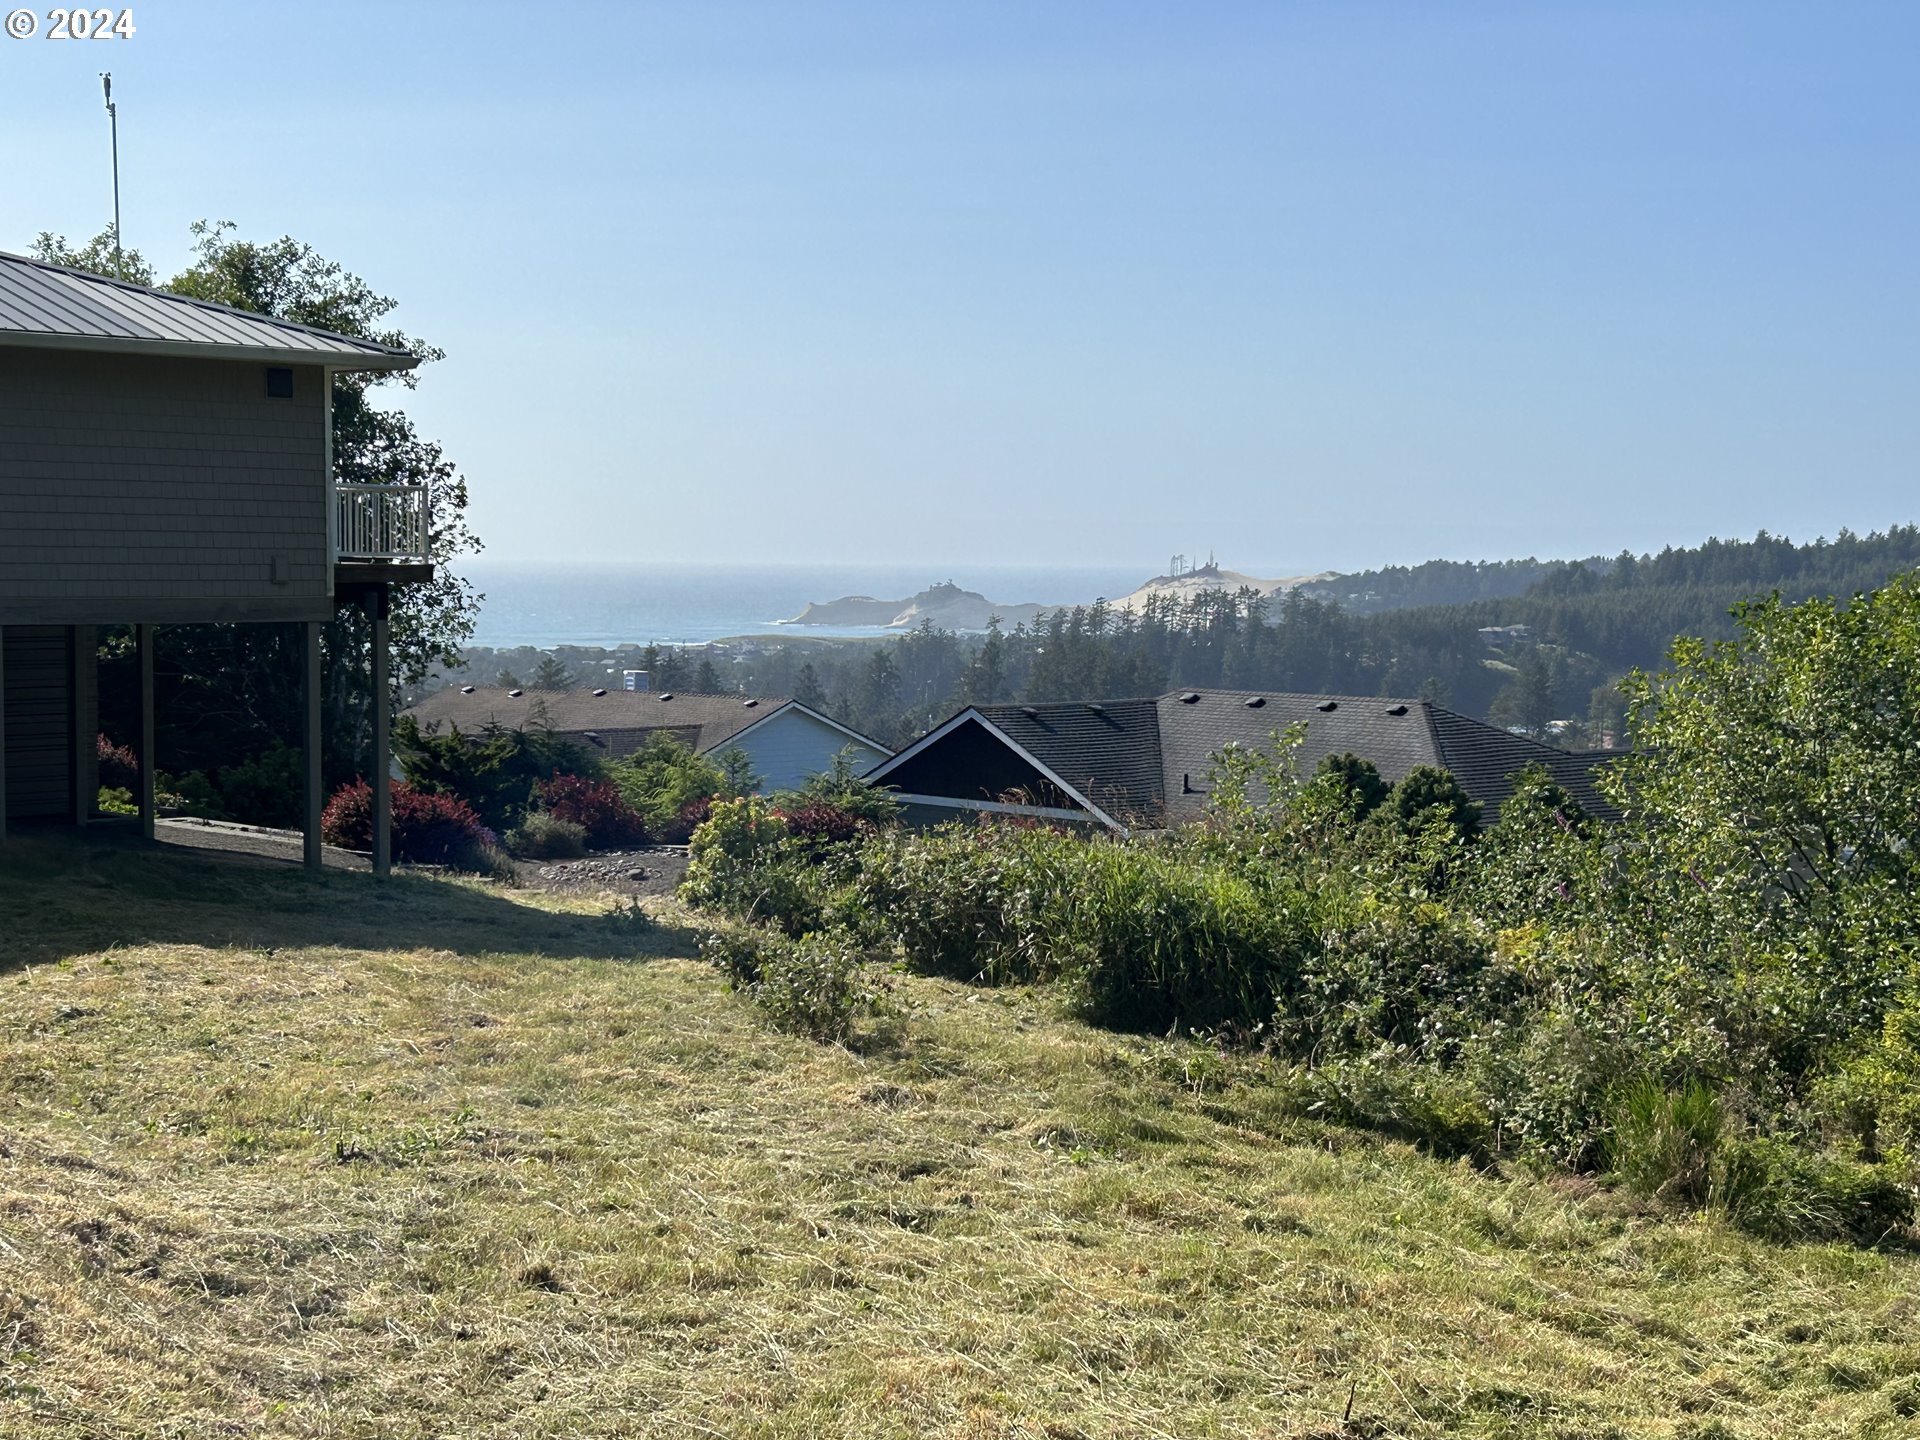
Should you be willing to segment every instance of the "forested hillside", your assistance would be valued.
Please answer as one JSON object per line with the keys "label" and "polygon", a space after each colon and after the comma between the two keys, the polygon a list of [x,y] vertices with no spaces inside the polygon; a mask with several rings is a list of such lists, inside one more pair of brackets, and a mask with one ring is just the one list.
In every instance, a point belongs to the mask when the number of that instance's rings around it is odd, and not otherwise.
{"label": "forested hillside", "polygon": [[1581,562],[1447,562],[1349,575],[1274,599],[1218,592],[1156,603],[1133,615],[1099,604],[1051,612],[1033,625],[965,636],[927,626],[894,639],[794,643],[711,652],[648,651],[624,661],[651,670],[660,689],[738,689],[794,695],[868,734],[898,744],[936,723],[963,703],[1146,695],[1179,686],[1281,689],[1333,693],[1419,695],[1579,748],[1620,736],[1619,679],[1633,669],[1656,666],[1677,635],[1730,635],[1729,611],[1741,600],[1778,591],[1786,599],[1849,595],[1881,586],[1892,575],[1920,567],[1920,526],[1801,544],[1774,535]]}

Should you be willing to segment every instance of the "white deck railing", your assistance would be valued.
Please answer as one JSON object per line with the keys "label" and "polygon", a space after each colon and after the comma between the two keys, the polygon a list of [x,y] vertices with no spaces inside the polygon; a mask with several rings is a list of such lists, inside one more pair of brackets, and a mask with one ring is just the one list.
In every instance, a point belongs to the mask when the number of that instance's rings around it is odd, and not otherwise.
{"label": "white deck railing", "polygon": [[342,560],[427,562],[430,557],[428,492],[425,487],[355,483],[336,484],[336,530],[337,558]]}

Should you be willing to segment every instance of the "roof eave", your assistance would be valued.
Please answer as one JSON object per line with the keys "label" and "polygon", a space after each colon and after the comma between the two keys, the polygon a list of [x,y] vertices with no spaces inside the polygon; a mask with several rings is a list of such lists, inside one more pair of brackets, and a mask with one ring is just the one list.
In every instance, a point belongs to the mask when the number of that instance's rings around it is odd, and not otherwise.
{"label": "roof eave", "polygon": [[419,366],[422,357],[398,352],[365,352],[267,347],[104,336],[74,335],[0,329],[0,345],[22,348],[240,361],[286,365],[319,365],[335,371],[405,371]]}

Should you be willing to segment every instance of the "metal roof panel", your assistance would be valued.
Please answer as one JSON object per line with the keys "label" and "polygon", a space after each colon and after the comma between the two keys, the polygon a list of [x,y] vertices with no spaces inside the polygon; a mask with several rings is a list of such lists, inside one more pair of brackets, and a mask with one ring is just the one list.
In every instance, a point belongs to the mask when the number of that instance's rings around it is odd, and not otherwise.
{"label": "metal roof panel", "polygon": [[346,369],[411,368],[419,357],[376,343],[0,251],[0,342],[66,348],[95,348],[137,353],[151,344],[154,353],[203,353],[212,358],[299,357]]}

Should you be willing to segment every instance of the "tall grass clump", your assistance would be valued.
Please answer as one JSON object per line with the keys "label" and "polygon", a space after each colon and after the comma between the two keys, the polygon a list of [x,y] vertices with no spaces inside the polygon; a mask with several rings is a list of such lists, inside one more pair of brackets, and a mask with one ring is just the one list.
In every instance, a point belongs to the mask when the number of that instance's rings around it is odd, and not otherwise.
{"label": "tall grass clump", "polygon": [[1671,1089],[1650,1077],[1639,1077],[1625,1084],[1620,1091],[1609,1152],[1613,1172],[1627,1187],[1648,1198],[1699,1203],[1708,1198],[1715,1156],[1728,1125],[1719,1095],[1706,1082],[1692,1078]]}

